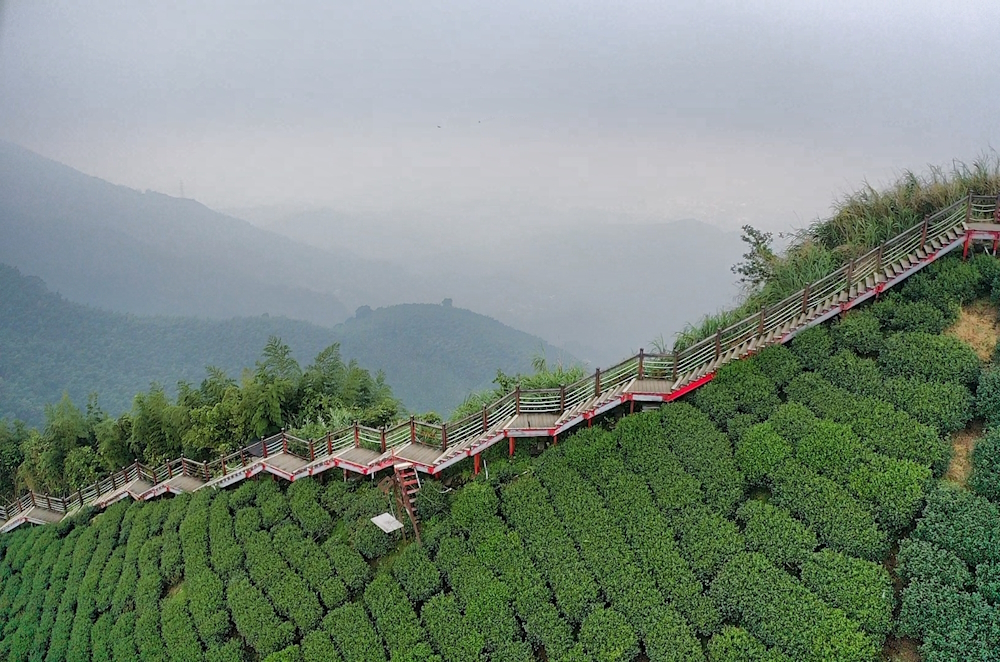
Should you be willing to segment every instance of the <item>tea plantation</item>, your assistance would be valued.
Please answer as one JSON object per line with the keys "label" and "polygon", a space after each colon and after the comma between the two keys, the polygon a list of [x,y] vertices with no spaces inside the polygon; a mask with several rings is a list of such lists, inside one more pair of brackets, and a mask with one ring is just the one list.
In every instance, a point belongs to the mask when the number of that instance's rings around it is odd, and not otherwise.
{"label": "tea plantation", "polygon": [[[635,415],[612,417],[533,456],[525,446],[510,460],[492,449],[479,477],[457,468],[444,482],[425,481],[418,497],[422,543],[383,534],[368,519],[393,507],[370,481],[248,481],[229,491],[207,490],[147,503],[123,503],[58,524],[0,535],[0,658],[8,660],[355,662],[585,661],[860,662],[890,659],[899,641],[913,642],[924,661],[1000,660],[1000,426],[1000,373],[955,336],[943,333],[957,318],[960,305],[1000,295],[1000,263],[985,255],[966,261],[945,258],[865,308],[725,368],[685,401]],[[983,423],[987,429],[973,451],[971,476],[943,480],[953,456],[949,434]]]}

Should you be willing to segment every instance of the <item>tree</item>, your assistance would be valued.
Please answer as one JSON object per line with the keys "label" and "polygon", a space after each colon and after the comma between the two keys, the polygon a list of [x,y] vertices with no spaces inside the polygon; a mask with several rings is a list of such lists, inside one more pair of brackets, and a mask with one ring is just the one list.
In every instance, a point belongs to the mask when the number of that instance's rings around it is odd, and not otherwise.
{"label": "tree", "polygon": [[732,267],[732,272],[740,276],[740,282],[749,288],[754,289],[771,279],[777,257],[771,248],[772,234],[758,230],[750,225],[743,225],[741,239],[748,247],[747,252],[743,254],[743,260]]}

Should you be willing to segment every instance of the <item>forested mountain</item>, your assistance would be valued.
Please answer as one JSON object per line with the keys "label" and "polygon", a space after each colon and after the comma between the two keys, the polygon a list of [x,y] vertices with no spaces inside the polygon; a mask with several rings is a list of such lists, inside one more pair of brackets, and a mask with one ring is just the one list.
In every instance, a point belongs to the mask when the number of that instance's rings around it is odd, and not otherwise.
{"label": "forested mountain", "polygon": [[[349,255],[313,249],[240,220],[214,212],[196,201],[176,198],[148,191],[144,193],[91,177],[12,144],[0,141],[0,261],[39,277],[72,300],[126,313],[188,315],[222,318],[270,313],[327,325],[343,321],[358,304],[393,303],[407,299],[406,282],[387,265],[376,265]],[[398,299],[379,294],[392,292]]]}
{"label": "forested mountain", "polygon": [[58,401],[65,390],[81,406],[90,393],[98,393],[100,406],[112,415],[130,409],[133,395],[157,381],[170,390],[180,380],[198,384],[205,376],[205,366],[214,365],[236,379],[244,367],[252,367],[271,335],[280,337],[303,364],[331,343],[340,342],[343,356],[373,371],[381,369],[403,404],[414,411],[435,410],[445,415],[471,391],[489,386],[499,368],[507,372],[528,371],[534,354],[545,351],[551,361],[559,352],[536,338],[469,311],[440,305],[396,306],[372,311],[362,308],[360,316],[332,329],[276,316],[241,317],[219,322],[189,318],[124,315],[73,303],[47,290],[41,279],[24,276],[16,269],[0,264],[0,417],[17,418],[40,424],[44,405]]}

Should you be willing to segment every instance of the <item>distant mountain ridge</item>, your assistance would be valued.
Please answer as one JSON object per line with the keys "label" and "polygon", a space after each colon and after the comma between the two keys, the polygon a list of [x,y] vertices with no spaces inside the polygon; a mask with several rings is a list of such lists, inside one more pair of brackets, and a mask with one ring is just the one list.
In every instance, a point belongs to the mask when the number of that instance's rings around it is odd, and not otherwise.
{"label": "distant mountain ridge", "polygon": [[428,304],[396,306],[370,311],[331,329],[282,317],[265,315],[218,321],[178,317],[148,317],[115,313],[71,302],[48,290],[41,279],[22,275],[17,269],[0,264],[0,417],[17,418],[36,424],[41,423],[44,404],[56,402],[65,390],[81,406],[92,391],[98,393],[100,406],[113,415],[129,409],[133,395],[156,381],[171,389],[180,380],[198,384],[205,376],[205,366],[215,365],[238,379],[242,368],[253,366],[269,336],[277,335],[290,345],[297,359],[305,365],[331,343],[339,342],[344,359],[352,359],[373,372],[382,368],[396,396],[413,412],[435,410],[444,415],[460,403],[469,392],[489,386],[498,369],[511,372],[530,370],[532,355],[544,351],[550,360],[558,358],[560,352],[540,339],[467,310]]}

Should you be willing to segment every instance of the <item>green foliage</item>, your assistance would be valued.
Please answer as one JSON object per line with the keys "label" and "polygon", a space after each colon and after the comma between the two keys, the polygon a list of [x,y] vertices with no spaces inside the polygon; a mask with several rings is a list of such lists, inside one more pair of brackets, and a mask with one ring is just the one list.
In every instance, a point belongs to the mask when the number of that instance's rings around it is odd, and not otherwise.
{"label": "green foliage", "polygon": [[643,641],[645,650],[650,662],[704,662],[705,658],[701,645],[694,631],[681,615],[671,608],[667,607],[659,611],[655,624],[646,635]]}
{"label": "green foliage", "polygon": [[980,361],[972,348],[955,337],[912,332],[895,334],[887,338],[879,356],[879,362],[885,374],[890,377],[914,377],[936,382],[954,382],[971,388],[975,386],[979,378],[980,370]]}
{"label": "green foliage", "polygon": [[763,553],[777,566],[797,566],[807,559],[818,544],[815,533],[792,517],[788,511],[758,500],[750,500],[743,504],[737,512],[737,517],[744,525],[743,533],[747,551]]}
{"label": "green foliage", "polygon": [[728,563],[712,583],[711,592],[727,616],[769,646],[778,646],[794,659],[804,662],[858,662],[879,660],[879,646],[840,611],[828,606],[792,577],[774,566],[761,554],[747,554],[736,557]]}
{"label": "green foliage", "polygon": [[598,607],[582,622],[579,638],[586,652],[593,657],[595,662],[631,662],[639,653],[638,641],[634,631],[625,617],[614,610]]}
{"label": "green foliage", "polygon": [[766,347],[748,360],[756,365],[760,373],[774,382],[778,387],[782,387],[803,370],[803,366],[796,355],[786,345],[773,345]]}
{"label": "green foliage", "polygon": [[404,659],[414,661],[432,659],[433,654],[430,645],[425,641],[426,636],[417,616],[399,585],[390,575],[382,573],[376,576],[366,589],[364,595],[364,601],[375,622],[376,628],[386,643],[391,660]]}
{"label": "green foliage", "polygon": [[976,413],[985,420],[990,427],[1000,425],[1000,370],[993,366],[982,371],[976,392]]}
{"label": "green foliage", "polygon": [[791,343],[791,348],[806,369],[813,370],[819,369],[828,358],[833,354],[834,342],[828,329],[824,326],[816,326],[805,330],[795,336]]}
{"label": "green foliage", "polygon": [[963,589],[972,584],[972,576],[964,562],[952,552],[926,541],[909,538],[901,541],[897,558],[897,571],[901,579],[909,583],[918,582],[933,582],[943,585]]}
{"label": "green foliage", "polygon": [[983,498],[948,485],[944,484],[927,495],[927,506],[912,535],[916,539],[926,541],[951,551],[968,565],[973,566],[981,562],[1000,560],[1000,513],[997,506]]}
{"label": "green foliage", "polygon": [[483,637],[475,628],[475,624],[467,621],[463,616],[455,598],[452,594],[443,594],[439,593],[430,598],[423,606],[421,613],[422,622],[428,633],[436,651],[445,662],[474,662],[482,659],[482,653],[485,643]]}
{"label": "green foliage", "polygon": [[908,413],[919,422],[935,428],[942,434],[947,434],[964,428],[973,415],[973,399],[969,391],[965,386],[952,382],[941,383],[924,381],[917,378],[897,378],[885,380],[883,397],[898,409]]}
{"label": "green foliage", "polygon": [[689,405],[682,403],[672,403],[661,408],[661,421],[668,444],[685,469],[701,483],[706,501],[724,515],[731,513],[743,495],[745,487],[745,478],[737,468],[733,456],[733,450],[727,437],[718,431],[706,415]]}
{"label": "green foliage", "polygon": [[974,492],[996,503],[1000,503],[1000,428],[994,428],[988,430],[985,436],[979,440],[973,450],[972,459],[973,471],[968,484]]}
{"label": "green foliage", "polygon": [[250,583],[246,578],[237,578],[228,585],[227,592],[227,601],[236,629],[247,643],[261,656],[265,657],[284,648],[292,643],[295,629],[292,623],[279,618],[270,603],[259,588]]}
{"label": "green foliage", "polygon": [[769,649],[755,637],[744,629],[726,625],[721,632],[711,638],[708,644],[708,662],[790,662],[789,658],[776,649]]}
{"label": "green foliage", "polygon": [[801,567],[801,580],[804,585],[828,604],[842,609],[847,616],[858,623],[865,631],[883,639],[891,630],[894,602],[892,579],[886,569],[878,564],[844,555],[832,550],[824,550],[806,557]]}
{"label": "green foliage", "polygon": [[360,593],[369,579],[371,572],[370,568],[362,556],[354,549],[346,545],[337,542],[335,538],[330,538],[323,546],[324,551],[326,552],[338,575],[353,596]]}
{"label": "green foliage", "polygon": [[167,599],[163,601],[161,611],[163,636],[170,659],[175,662],[194,662],[203,659],[202,650],[190,616],[187,610],[185,597],[181,594]]}
{"label": "green foliage", "polygon": [[850,313],[831,327],[831,333],[835,347],[840,350],[848,350],[856,354],[864,356],[870,356],[878,354],[883,344],[884,338],[882,334],[880,320],[871,311],[863,310]]}
{"label": "green foliage", "polygon": [[902,605],[898,619],[898,630],[901,635],[922,639],[921,653],[924,659],[989,660],[996,655],[996,633],[1000,625],[1000,612],[989,604],[981,594],[961,591],[952,586],[945,586],[932,582],[912,582],[902,593]]}
{"label": "green foliage", "polygon": [[343,662],[330,636],[325,630],[318,629],[310,632],[305,635],[302,640],[300,649],[303,662]]}
{"label": "green foliage", "polygon": [[919,332],[933,334],[939,334],[944,331],[951,322],[953,315],[950,307],[945,309],[950,313],[947,317],[942,309],[924,301],[906,301],[899,297],[889,297],[872,305],[870,310],[879,320],[882,327],[886,332]]}
{"label": "green foliage", "polygon": [[298,645],[291,645],[284,649],[271,654],[266,657],[263,662],[302,662],[302,654]]}
{"label": "green foliage", "polygon": [[323,621],[323,626],[332,638],[345,662],[386,662],[381,638],[376,632],[363,607],[358,603],[348,603],[329,612]]}
{"label": "green foliage", "polygon": [[287,494],[292,516],[299,524],[304,531],[315,538],[325,536],[333,527],[333,519],[330,515],[320,504],[320,487],[318,483],[312,480],[296,480],[289,486]]}
{"label": "green foliage", "polygon": [[975,575],[975,582],[976,590],[989,602],[994,605],[1000,605],[1000,562],[996,561],[992,561],[982,563],[976,566]]}
{"label": "green foliage", "polygon": [[871,513],[861,505],[843,488],[833,481],[816,474],[794,460],[789,460],[772,474],[773,497],[775,504],[786,508],[812,528],[823,544],[850,555],[871,560],[880,560],[888,553],[888,540],[884,532],[878,528]]}
{"label": "green foliage", "polygon": [[867,397],[880,397],[883,392],[883,378],[878,365],[875,360],[867,358],[860,358],[850,350],[842,349],[827,360],[822,366],[819,372],[825,378],[834,385],[856,395]]}
{"label": "green foliage", "polygon": [[417,544],[409,544],[396,558],[392,566],[393,574],[405,591],[411,602],[415,604],[425,601],[438,591],[441,585],[440,573],[430,560],[424,547]]}

